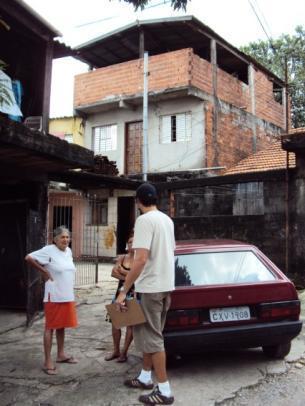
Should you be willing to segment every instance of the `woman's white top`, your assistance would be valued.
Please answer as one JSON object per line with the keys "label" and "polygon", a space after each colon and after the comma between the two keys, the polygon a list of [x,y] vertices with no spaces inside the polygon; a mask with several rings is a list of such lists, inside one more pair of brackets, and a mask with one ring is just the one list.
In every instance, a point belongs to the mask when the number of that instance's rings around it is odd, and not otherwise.
{"label": "woman's white top", "polygon": [[76,268],[73,262],[72,251],[68,246],[63,252],[54,244],[51,245],[48,245],[39,250],[30,253],[29,255],[46,269],[50,274],[54,281],[49,280],[45,283],[44,302],[69,302],[74,301],[74,285]]}

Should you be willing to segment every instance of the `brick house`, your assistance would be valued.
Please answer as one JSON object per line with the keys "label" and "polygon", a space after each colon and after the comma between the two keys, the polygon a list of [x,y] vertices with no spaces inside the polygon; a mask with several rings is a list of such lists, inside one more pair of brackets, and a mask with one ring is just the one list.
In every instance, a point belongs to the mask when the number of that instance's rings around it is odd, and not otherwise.
{"label": "brick house", "polygon": [[148,175],[163,173],[214,169],[214,173],[221,174],[249,155],[264,148],[285,130],[287,123],[286,117],[287,105],[283,82],[260,64],[231,45],[193,16],[180,17],[137,22],[91,41],[76,48],[79,58],[91,63],[93,71],[75,76],[74,103],[75,111],[85,119],[85,146],[116,161],[120,173],[128,175],[141,174],[142,170],[141,144],[142,136],[143,54],[145,49],[149,54],[148,101]]}

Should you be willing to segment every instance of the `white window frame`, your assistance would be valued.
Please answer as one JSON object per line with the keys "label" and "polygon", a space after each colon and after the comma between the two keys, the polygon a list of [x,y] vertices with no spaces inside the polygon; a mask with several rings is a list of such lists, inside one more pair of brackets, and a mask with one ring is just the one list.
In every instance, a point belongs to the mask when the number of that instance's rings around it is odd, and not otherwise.
{"label": "white window frame", "polygon": [[92,132],[92,149],[96,155],[98,154],[105,153],[109,151],[113,151],[117,149],[117,124],[110,124],[101,126],[93,127]]}
{"label": "white window frame", "polygon": [[183,113],[177,113],[168,115],[164,115],[160,116],[160,143],[165,144],[177,142],[187,142],[191,140],[191,112],[185,112]]}

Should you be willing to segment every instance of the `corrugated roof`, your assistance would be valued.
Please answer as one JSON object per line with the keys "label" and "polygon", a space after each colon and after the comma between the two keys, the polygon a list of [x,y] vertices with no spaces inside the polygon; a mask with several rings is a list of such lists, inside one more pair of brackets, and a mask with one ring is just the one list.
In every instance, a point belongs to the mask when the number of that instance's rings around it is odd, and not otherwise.
{"label": "corrugated roof", "polygon": [[186,16],[174,17],[146,20],[139,20],[91,40],[74,48],[79,58],[95,67],[103,67],[139,58],[139,47],[141,42],[140,38],[142,33],[144,36],[144,49],[149,52],[150,56],[162,53],[185,48],[193,48],[195,53],[209,61],[210,47],[210,40],[215,39],[217,43],[218,59],[227,65],[233,67],[235,72],[244,64],[252,63],[276,82],[280,87],[284,86],[284,82],[268,69],[253,58],[245,54],[228,42],[209,27],[192,15]]}
{"label": "corrugated roof", "polygon": [[[235,166],[226,171],[225,175],[237,174],[242,173],[258,172],[282,169],[286,168],[286,151],[282,150],[281,141],[277,140],[278,141],[273,142],[269,147],[254,154],[246,158],[241,161]],[[289,153],[289,167],[291,168],[295,167],[295,153]]]}
{"label": "corrugated roof", "polygon": [[25,1],[21,0],[14,0],[16,4],[23,8],[25,13],[26,12],[30,14],[38,21],[47,29],[51,32],[52,36],[55,37],[62,36],[62,33],[59,31],[38,13],[28,4]]}

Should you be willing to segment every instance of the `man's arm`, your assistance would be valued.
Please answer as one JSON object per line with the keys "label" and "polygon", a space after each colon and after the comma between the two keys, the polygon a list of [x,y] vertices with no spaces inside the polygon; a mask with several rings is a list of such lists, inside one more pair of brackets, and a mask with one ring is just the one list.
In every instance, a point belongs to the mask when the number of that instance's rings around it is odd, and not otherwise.
{"label": "man's arm", "polygon": [[125,279],[125,281],[122,290],[119,294],[116,300],[116,303],[121,304],[123,304],[125,300],[127,292],[128,292],[131,287],[138,278],[141,273],[143,270],[146,263],[148,259],[149,253],[149,249],[139,248],[135,250],[135,254],[133,263],[131,269],[128,273]]}

